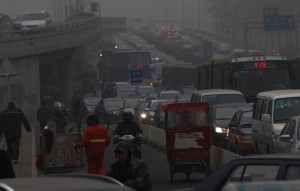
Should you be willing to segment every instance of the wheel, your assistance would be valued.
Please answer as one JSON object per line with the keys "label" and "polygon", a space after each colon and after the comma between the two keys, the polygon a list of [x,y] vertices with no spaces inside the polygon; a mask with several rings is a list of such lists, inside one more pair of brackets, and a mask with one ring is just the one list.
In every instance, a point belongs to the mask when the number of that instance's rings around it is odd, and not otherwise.
{"label": "wheel", "polygon": [[190,176],[190,173],[186,173],[186,180],[189,180]]}
{"label": "wheel", "polygon": [[269,154],[270,154],[270,148],[268,144],[267,146],[266,153]]}
{"label": "wheel", "polygon": [[174,181],[174,165],[171,163],[169,163],[169,179],[170,183],[173,183]]}

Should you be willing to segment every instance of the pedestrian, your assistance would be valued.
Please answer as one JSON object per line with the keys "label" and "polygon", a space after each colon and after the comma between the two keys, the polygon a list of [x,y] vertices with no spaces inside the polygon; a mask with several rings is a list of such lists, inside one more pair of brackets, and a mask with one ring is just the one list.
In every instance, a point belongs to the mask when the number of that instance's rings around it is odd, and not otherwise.
{"label": "pedestrian", "polygon": [[68,121],[69,115],[62,103],[58,102],[56,102],[56,108],[55,108],[53,116],[55,120],[56,124],[56,134],[64,134],[65,132],[65,127],[68,125]]}
{"label": "pedestrian", "polygon": [[134,190],[141,191],[147,191],[152,189],[152,184],[150,174],[148,170],[146,163],[142,160],[134,157],[131,151],[130,145],[125,142],[120,142],[117,146],[115,150],[115,156],[118,160],[112,164],[106,175],[111,177],[121,182],[127,186],[133,188]]}
{"label": "pedestrian", "polygon": [[15,178],[15,175],[14,170],[8,155],[6,151],[4,150],[0,150],[0,179],[9,178]]}
{"label": "pedestrian", "polygon": [[48,120],[49,122],[50,115],[50,111],[46,106],[46,101],[44,100],[42,100],[40,106],[37,111],[36,115],[38,122],[39,120],[40,127],[40,131],[41,135],[43,135],[45,126],[47,126]]}
{"label": "pedestrian", "polygon": [[0,117],[0,130],[1,134],[3,131],[7,146],[7,151],[9,158],[12,162],[16,164],[18,163],[20,142],[22,134],[22,122],[27,132],[31,132],[31,127],[27,119],[22,110],[16,107],[14,102],[9,102],[7,108],[1,112]]}
{"label": "pedestrian", "polygon": [[88,169],[88,173],[95,174],[104,175],[105,173],[105,169],[103,165],[103,160],[105,152],[105,148],[110,144],[111,139],[108,134],[107,132],[107,128],[104,127],[99,125],[99,120],[97,115],[93,113],[87,115],[86,122],[88,126],[83,135],[83,137],[82,141],[78,143],[74,146],[76,150],[79,148],[85,147],[85,151],[87,162]]}

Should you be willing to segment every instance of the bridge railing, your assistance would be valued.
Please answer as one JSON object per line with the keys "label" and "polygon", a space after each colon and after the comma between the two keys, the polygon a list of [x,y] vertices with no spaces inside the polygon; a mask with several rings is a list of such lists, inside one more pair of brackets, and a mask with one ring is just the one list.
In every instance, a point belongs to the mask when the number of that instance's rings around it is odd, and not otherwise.
{"label": "bridge railing", "polygon": [[94,27],[100,27],[100,20],[97,16],[93,15],[89,18],[79,20],[60,23],[55,23],[51,25],[44,27],[25,30],[14,30],[10,31],[0,32],[0,41],[12,40],[13,39],[19,39],[34,38],[35,36],[46,35],[53,35],[56,33],[62,33],[66,32],[75,31],[86,30],[87,28]]}

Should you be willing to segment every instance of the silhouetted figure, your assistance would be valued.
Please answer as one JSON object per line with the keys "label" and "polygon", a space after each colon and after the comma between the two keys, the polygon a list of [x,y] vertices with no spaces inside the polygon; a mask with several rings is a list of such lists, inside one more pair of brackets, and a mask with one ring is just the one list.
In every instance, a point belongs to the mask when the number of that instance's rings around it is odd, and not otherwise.
{"label": "silhouetted figure", "polygon": [[2,150],[0,150],[0,179],[9,178],[15,178],[15,173],[8,155],[6,151]]}
{"label": "silhouetted figure", "polygon": [[27,132],[31,132],[31,128],[29,123],[22,110],[16,107],[14,102],[9,102],[7,108],[1,112],[0,119],[0,133],[2,133],[3,131],[6,140],[7,148],[7,153],[10,159],[14,163],[18,163],[19,153],[19,149],[22,132],[22,122]]}

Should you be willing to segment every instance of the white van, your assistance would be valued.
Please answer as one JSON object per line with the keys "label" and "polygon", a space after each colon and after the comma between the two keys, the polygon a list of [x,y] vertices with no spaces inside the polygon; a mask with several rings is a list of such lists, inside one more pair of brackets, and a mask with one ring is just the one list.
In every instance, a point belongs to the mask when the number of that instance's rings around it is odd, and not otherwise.
{"label": "white van", "polygon": [[254,147],[256,154],[265,153],[269,153],[274,152],[274,135],[279,134],[283,128],[288,119],[296,115],[300,115],[300,89],[294,90],[278,90],[262,92],[257,94],[254,108],[253,112],[252,129],[252,136]]}
{"label": "white van", "polygon": [[229,89],[205,89],[201,90],[198,90],[193,92],[191,98],[191,102],[206,102],[210,104],[214,104],[233,103],[246,103],[246,102],[243,95],[240,91]]}

